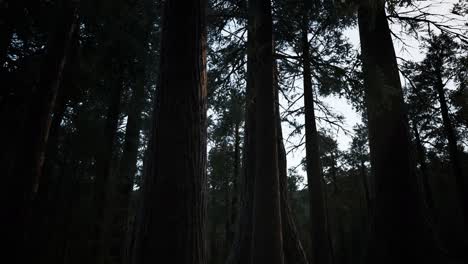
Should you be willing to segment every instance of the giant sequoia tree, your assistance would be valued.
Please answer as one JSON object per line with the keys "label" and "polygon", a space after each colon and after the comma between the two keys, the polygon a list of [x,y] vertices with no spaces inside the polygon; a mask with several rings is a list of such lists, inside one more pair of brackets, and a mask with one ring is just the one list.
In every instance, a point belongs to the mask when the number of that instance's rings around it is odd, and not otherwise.
{"label": "giant sequoia tree", "polygon": [[147,183],[144,200],[145,205],[140,242],[141,252],[139,257],[143,263],[152,263],[160,259],[169,260],[175,263],[205,263],[205,233],[204,229],[205,213],[206,124],[206,78],[205,0],[187,1],[168,1],[164,3],[162,25],[160,71],[160,78],[157,90],[150,154],[151,167],[147,172]]}

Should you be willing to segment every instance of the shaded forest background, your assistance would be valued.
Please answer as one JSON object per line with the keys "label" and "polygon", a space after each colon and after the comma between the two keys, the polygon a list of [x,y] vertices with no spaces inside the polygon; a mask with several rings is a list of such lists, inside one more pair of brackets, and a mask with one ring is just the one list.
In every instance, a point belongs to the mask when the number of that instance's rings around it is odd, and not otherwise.
{"label": "shaded forest background", "polygon": [[[468,263],[468,4],[465,0],[447,1],[451,12],[443,15],[430,14],[435,1],[385,0],[272,0],[97,0],[4,0],[0,2],[0,170],[2,177],[2,201],[1,232],[7,244],[6,253],[17,263],[154,263],[271,264],[422,263]],[[344,117],[320,99],[330,96],[345,98],[363,120],[348,131]],[[419,61],[396,57],[393,43],[410,38],[419,46],[424,58]],[[352,137],[347,150],[337,144],[337,129]],[[359,29],[360,47],[354,47],[346,37],[346,31]],[[304,157],[298,166],[288,166],[286,157],[294,151]],[[401,25],[401,32],[391,32],[389,23]]]}

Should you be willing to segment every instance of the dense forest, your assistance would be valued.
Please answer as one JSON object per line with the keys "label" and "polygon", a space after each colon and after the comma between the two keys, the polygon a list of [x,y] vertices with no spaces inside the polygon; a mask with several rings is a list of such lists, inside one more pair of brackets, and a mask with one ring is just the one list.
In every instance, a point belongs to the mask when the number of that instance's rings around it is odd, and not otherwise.
{"label": "dense forest", "polygon": [[[4,243],[2,259],[8,263],[121,264],[391,264],[399,263],[468,264],[468,2],[464,0],[135,0],[0,0],[0,164],[2,208],[0,227]],[[339,105],[347,105],[349,112],[335,110]],[[350,123],[352,112],[360,119]]]}

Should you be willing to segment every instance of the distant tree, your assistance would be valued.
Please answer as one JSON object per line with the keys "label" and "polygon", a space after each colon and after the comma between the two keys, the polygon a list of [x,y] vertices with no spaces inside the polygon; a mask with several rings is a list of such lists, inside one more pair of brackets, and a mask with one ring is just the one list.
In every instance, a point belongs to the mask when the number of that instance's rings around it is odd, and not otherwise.
{"label": "distant tree", "polygon": [[[425,112],[415,114],[415,118],[419,117],[420,121],[427,123],[432,121],[424,117],[431,114],[431,110],[436,102],[439,106],[436,115],[442,116],[440,125],[443,129],[447,142],[448,152],[452,168],[452,172],[457,183],[456,184],[464,212],[465,218],[468,218],[468,208],[466,208],[468,203],[466,186],[467,186],[460,161],[460,151],[458,147],[458,134],[455,124],[453,116],[450,111],[450,91],[447,87],[447,83],[454,80],[459,71],[457,67],[458,60],[457,55],[459,51],[459,46],[451,37],[446,34],[442,34],[428,39],[427,48],[427,54],[424,60],[420,63],[409,65],[408,75],[413,76],[410,83],[414,85],[412,99],[414,105],[425,106]],[[418,125],[416,119],[414,125]]]}
{"label": "distant tree", "polygon": [[308,25],[309,17],[306,13],[302,19],[301,37],[302,57],[303,77],[305,120],[306,165],[307,175],[307,179],[310,203],[310,218],[311,240],[310,263],[331,263],[330,255],[331,251],[327,233],[326,214],[324,203],[324,198],[322,182],[323,175],[320,162],[319,139],[316,122],[314,102],[314,93],[312,79],[312,72],[310,68],[311,62],[310,49],[308,37]]}

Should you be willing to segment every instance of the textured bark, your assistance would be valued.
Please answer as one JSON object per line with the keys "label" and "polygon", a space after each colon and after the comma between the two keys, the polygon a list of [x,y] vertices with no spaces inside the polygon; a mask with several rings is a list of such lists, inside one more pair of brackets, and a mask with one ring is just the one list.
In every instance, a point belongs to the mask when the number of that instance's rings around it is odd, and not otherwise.
{"label": "textured bark", "polygon": [[425,228],[421,207],[422,202],[411,154],[408,120],[405,109],[395,54],[383,2],[371,4],[365,2],[360,5],[358,12],[359,26],[365,85],[366,102],[368,117],[370,151],[372,172],[374,178],[375,202],[374,208],[376,241],[373,246],[371,261],[376,261],[380,263],[425,262],[437,261],[432,246]]}
{"label": "textured bark", "polygon": [[283,264],[283,249],[278,168],[277,138],[275,110],[275,86],[273,82],[273,51],[271,2],[267,0],[254,0],[250,8],[254,9],[255,16],[253,38],[255,45],[256,67],[254,76],[255,80],[256,100],[255,117],[257,121],[255,137],[256,163],[254,191],[254,199],[252,245],[252,263],[259,264]]}
{"label": "textured bark", "polygon": [[319,141],[319,136],[317,130],[314,109],[314,100],[310,64],[310,49],[307,37],[307,17],[304,17],[303,26],[301,34],[303,73],[304,101],[305,113],[306,161],[306,167],[309,197],[309,206],[311,245],[309,260],[310,263],[321,263],[326,264],[330,263],[330,250],[327,232],[326,215],[324,204],[324,193],[322,183],[322,170],[320,162]]}
{"label": "textured bark", "polygon": [[205,244],[206,178],[206,64],[205,1],[201,0],[184,1],[180,0],[164,1],[161,43],[160,76],[157,94],[150,148],[150,167],[145,182],[144,203],[146,207],[140,234],[140,263],[154,263],[160,260],[183,264],[206,264]]}

